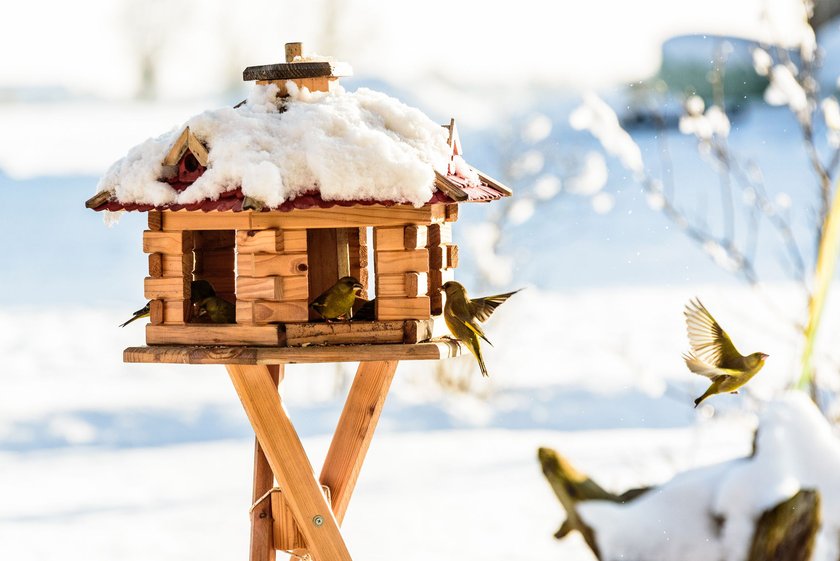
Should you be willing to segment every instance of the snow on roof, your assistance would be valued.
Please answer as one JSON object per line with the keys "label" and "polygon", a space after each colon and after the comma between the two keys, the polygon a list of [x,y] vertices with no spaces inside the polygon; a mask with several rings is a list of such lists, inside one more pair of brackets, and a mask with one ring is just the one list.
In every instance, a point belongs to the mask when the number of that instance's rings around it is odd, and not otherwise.
{"label": "snow on roof", "polygon": [[[157,207],[214,201],[234,189],[275,209],[285,202],[315,192],[325,201],[384,201],[422,206],[435,196],[435,172],[458,176],[468,186],[477,187],[482,183],[458,164],[449,173],[452,149],[447,143],[448,131],[420,111],[382,93],[363,88],[350,93],[339,87],[329,92],[309,92],[288,81],[289,98],[277,98],[277,85],[257,85],[244,106],[207,111],[188,120],[184,125],[132,148],[127,155],[112,165],[97,186],[97,192],[113,192],[112,203]],[[164,180],[172,171],[161,162],[187,125],[192,132],[210,150],[207,170],[180,193]]]}

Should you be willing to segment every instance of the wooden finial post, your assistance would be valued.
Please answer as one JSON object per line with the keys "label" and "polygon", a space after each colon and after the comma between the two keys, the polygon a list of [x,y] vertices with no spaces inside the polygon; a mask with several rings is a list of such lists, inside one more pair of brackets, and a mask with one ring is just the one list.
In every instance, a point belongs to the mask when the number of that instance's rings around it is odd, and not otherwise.
{"label": "wooden finial post", "polygon": [[293,62],[296,56],[302,56],[302,42],[294,42],[290,43],[285,43],[285,58],[287,63]]}

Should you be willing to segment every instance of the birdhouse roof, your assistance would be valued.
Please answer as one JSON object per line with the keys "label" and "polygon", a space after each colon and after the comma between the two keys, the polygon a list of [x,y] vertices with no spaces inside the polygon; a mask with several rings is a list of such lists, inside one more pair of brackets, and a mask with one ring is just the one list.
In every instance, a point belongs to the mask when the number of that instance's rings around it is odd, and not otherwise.
{"label": "birdhouse roof", "polygon": [[[511,194],[509,189],[466,164],[460,154],[460,144],[454,122],[442,128],[417,109],[412,108],[387,95],[363,88],[356,91],[309,92],[289,82],[289,97],[277,97],[277,85],[257,85],[245,104],[206,112],[188,120],[185,125],[135,147],[113,165],[99,183],[97,193],[86,205],[96,210],[247,210],[251,208],[273,210],[365,204],[411,204],[417,206],[435,202],[491,201]],[[189,149],[206,169],[189,185],[179,184],[172,165]]]}

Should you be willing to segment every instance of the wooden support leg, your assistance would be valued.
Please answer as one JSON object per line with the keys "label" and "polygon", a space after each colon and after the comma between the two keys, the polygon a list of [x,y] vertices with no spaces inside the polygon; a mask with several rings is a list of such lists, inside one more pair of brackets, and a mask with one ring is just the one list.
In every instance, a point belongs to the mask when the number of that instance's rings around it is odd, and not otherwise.
{"label": "wooden support leg", "polygon": [[[255,439],[253,491],[252,496],[252,504],[262,498],[261,502],[253,508],[251,514],[250,561],[276,561],[276,551],[273,545],[272,522],[273,517],[270,497],[263,496],[274,487],[274,477],[267,459],[257,439]],[[284,365],[268,365],[273,385],[277,388],[283,375]]]}
{"label": "wooden support leg", "polygon": [[299,438],[281,403],[280,398],[267,367],[263,365],[225,365],[279,486],[286,492],[285,498],[313,557],[317,561],[350,561],[351,557],[338,528],[338,524],[315,476]]}
{"label": "wooden support leg", "polygon": [[357,372],[326,457],[320,478],[321,483],[330,488],[334,515],[340,524],[343,519],[368,449],[386,397],[399,361],[386,361],[384,362],[360,362]]}

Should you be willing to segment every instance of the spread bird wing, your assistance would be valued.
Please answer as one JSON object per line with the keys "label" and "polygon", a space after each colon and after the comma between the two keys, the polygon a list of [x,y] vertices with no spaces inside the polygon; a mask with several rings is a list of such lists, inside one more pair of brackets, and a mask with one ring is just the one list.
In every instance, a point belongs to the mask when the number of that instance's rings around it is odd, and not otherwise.
{"label": "spread bird wing", "polygon": [[489,318],[498,306],[505,302],[508,298],[520,290],[511,292],[492,296],[470,299],[470,313],[477,321],[484,322]]}
{"label": "spread bird wing", "polygon": [[729,377],[731,378],[739,376],[743,372],[712,366],[702,361],[692,354],[688,353],[683,355],[683,357],[689,370],[694,373],[708,378],[714,381],[724,377]]}
{"label": "spread bird wing", "polygon": [[698,299],[693,299],[686,306],[685,312],[688,337],[693,357],[709,366],[722,369],[738,368],[743,363],[743,357],[737,350],[729,337]]}

